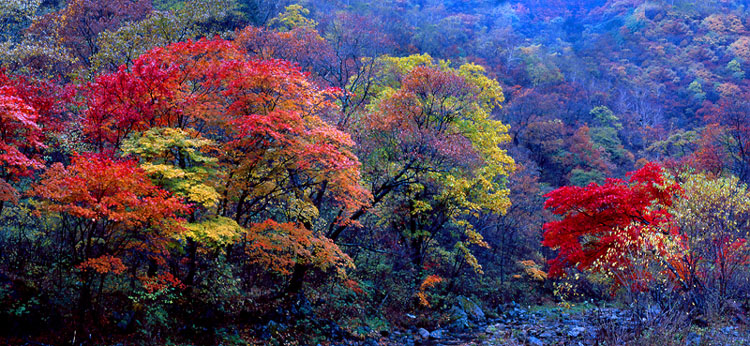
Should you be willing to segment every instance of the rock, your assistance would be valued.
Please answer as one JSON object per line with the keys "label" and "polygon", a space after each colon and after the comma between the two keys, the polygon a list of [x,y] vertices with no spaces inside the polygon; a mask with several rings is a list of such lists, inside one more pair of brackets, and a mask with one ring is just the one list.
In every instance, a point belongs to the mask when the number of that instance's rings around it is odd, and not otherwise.
{"label": "rock", "polygon": [[362,346],[379,346],[379,343],[373,338],[367,338],[362,344]]}
{"label": "rock", "polygon": [[544,331],[540,336],[542,338],[546,339],[553,338],[555,336],[552,332],[548,331]]}
{"label": "rock", "polygon": [[694,345],[696,346],[701,344],[702,338],[701,336],[694,332],[690,332],[686,337],[686,341],[688,345]]}
{"label": "rock", "polygon": [[503,331],[506,327],[506,325],[501,323],[497,323],[489,326],[485,328],[485,333],[490,334],[494,334]]}
{"label": "rock", "polygon": [[584,331],[585,333],[586,328],[580,327],[575,327],[568,331],[567,335],[572,338],[576,338],[582,334]]}
{"label": "rock", "polygon": [[442,339],[443,337],[443,331],[439,329],[433,331],[429,334],[430,338],[435,339]]}
{"label": "rock", "polygon": [[421,338],[426,340],[429,339],[430,335],[430,332],[423,328],[421,328],[418,330],[418,334],[419,334]]}
{"label": "rock", "polygon": [[291,307],[289,312],[294,316],[298,318],[307,317],[313,317],[314,310],[310,301],[306,298],[304,294],[298,294],[295,298],[294,302]]}
{"label": "rock", "polygon": [[337,340],[343,338],[346,333],[345,332],[338,324],[333,321],[328,321],[328,324],[324,326],[328,330],[328,334],[330,338]]}
{"label": "rock", "polygon": [[475,321],[482,321],[486,319],[486,317],[483,311],[479,305],[465,296],[459,296],[457,299],[460,308],[467,313],[470,318]]}
{"label": "rock", "polygon": [[453,306],[449,312],[449,316],[450,324],[448,328],[452,331],[464,331],[470,328],[471,326],[468,315],[464,310],[457,306]]}
{"label": "rock", "polygon": [[736,329],[736,327],[732,326],[728,326],[721,328],[721,332],[726,335],[731,336],[738,337],[739,335]]}
{"label": "rock", "polygon": [[405,316],[411,319],[416,319],[416,316],[412,314],[408,314],[408,312]]}
{"label": "rock", "polygon": [[265,339],[269,339],[276,336],[281,332],[285,331],[288,328],[284,325],[271,320],[262,328],[261,334],[261,338]]}
{"label": "rock", "polygon": [[544,344],[541,340],[533,336],[529,336],[527,341],[530,345],[539,346],[543,346]]}

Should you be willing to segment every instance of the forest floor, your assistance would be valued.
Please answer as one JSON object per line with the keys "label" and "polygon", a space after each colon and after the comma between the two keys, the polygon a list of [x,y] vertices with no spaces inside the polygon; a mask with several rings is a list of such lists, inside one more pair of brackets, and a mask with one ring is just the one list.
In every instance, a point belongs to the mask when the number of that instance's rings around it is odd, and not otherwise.
{"label": "forest floor", "polygon": [[447,328],[430,331],[423,329],[413,329],[409,331],[394,332],[388,337],[377,340],[370,340],[359,344],[364,346],[385,345],[428,346],[484,345],[488,346],[501,345],[652,345],[668,346],[673,345],[750,345],[750,332],[744,323],[725,323],[709,325],[701,323],[690,323],[689,319],[675,313],[654,308],[637,315],[631,311],[611,307],[597,308],[586,307],[569,309],[545,306],[536,307],[514,307],[506,310],[497,318],[488,319],[483,323],[477,323],[471,331],[453,332]]}

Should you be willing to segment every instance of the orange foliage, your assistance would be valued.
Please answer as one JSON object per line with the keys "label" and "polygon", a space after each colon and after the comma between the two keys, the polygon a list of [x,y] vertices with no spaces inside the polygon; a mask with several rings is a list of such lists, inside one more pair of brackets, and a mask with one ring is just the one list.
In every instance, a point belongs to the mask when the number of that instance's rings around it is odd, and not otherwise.
{"label": "orange foliage", "polygon": [[426,290],[438,284],[444,280],[442,277],[433,274],[426,277],[424,281],[420,284],[419,290],[416,294],[420,304],[425,307],[429,307],[431,305],[427,299]]}
{"label": "orange foliage", "polygon": [[318,236],[309,230],[298,224],[290,223],[279,223],[272,220],[267,220],[263,222],[252,225],[247,231],[245,238],[245,251],[251,257],[252,261],[274,272],[286,275],[291,274],[291,270],[295,264],[311,265],[324,270],[333,267],[340,269],[352,266],[352,260],[340,248],[329,239],[322,236]]}
{"label": "orange foliage", "polygon": [[95,258],[92,258],[85,261],[77,266],[76,267],[83,270],[90,269],[95,271],[100,274],[110,273],[120,274],[126,270],[125,266],[120,258],[106,255]]}
{"label": "orange foliage", "polygon": [[143,276],[139,278],[143,287],[148,293],[152,293],[163,290],[169,288],[185,289],[185,285],[177,278],[170,273],[162,273],[154,277],[149,277]]}
{"label": "orange foliage", "polygon": [[[102,155],[88,154],[74,156],[71,163],[67,168],[58,162],[44,173],[39,183],[30,190],[29,194],[41,200],[41,210],[51,213],[58,213],[77,219],[88,230],[81,233],[72,228],[70,236],[74,239],[69,250],[82,260],[81,266],[98,270],[119,271],[123,262],[105,261],[130,251],[144,252],[153,257],[159,257],[167,253],[167,245],[175,235],[184,230],[177,223],[179,214],[187,212],[188,208],[180,200],[152,184],[145,173],[132,161],[116,161]],[[91,260],[103,254],[108,255]]]}

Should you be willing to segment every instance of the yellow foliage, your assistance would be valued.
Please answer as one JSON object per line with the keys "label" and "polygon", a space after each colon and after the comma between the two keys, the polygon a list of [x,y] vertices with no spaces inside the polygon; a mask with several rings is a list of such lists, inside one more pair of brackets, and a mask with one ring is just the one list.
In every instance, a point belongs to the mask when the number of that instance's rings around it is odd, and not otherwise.
{"label": "yellow foliage", "polygon": [[153,128],[141,134],[137,134],[126,140],[122,145],[122,149],[125,154],[134,155],[142,160],[141,166],[156,183],[191,202],[210,209],[217,204],[221,196],[209,182],[214,170],[216,159],[205,155],[201,151],[214,145],[213,141],[202,138],[197,134],[179,128]]}
{"label": "yellow foliage", "polygon": [[277,17],[273,18],[269,21],[269,26],[278,26],[280,31],[290,31],[296,28],[309,28],[314,29],[318,24],[315,20],[305,17],[311,14],[309,10],[298,4],[294,4],[285,7],[285,11],[283,13],[279,13]]}
{"label": "yellow foliage", "polygon": [[188,223],[184,226],[187,230],[183,236],[193,239],[202,244],[212,247],[221,247],[233,243],[238,240],[244,231],[242,227],[233,220],[225,217],[218,216],[199,223]]}

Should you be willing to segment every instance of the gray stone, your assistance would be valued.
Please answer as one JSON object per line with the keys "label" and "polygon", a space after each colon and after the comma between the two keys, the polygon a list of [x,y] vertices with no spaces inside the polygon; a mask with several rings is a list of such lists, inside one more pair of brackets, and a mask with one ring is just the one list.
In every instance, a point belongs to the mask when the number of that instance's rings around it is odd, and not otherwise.
{"label": "gray stone", "polygon": [[420,328],[418,331],[418,333],[422,339],[429,339],[430,336],[430,332],[423,328]]}
{"label": "gray stone", "polygon": [[435,339],[442,339],[443,337],[443,331],[439,329],[433,331],[429,334],[430,338]]}
{"label": "gray stone", "polygon": [[453,306],[449,312],[449,318],[450,322],[449,329],[453,331],[464,331],[470,328],[471,326],[468,315],[464,310],[457,306]]}
{"label": "gray stone", "polygon": [[486,319],[486,317],[483,311],[479,305],[470,299],[464,296],[459,296],[457,299],[460,308],[465,311],[472,320],[477,321],[482,321]]}
{"label": "gray stone", "polygon": [[580,327],[574,327],[570,330],[569,330],[567,334],[569,337],[576,338],[582,334],[584,331],[585,333],[586,328]]}
{"label": "gray stone", "polygon": [[549,331],[544,331],[540,336],[541,338],[550,339],[548,338],[553,338],[555,336],[554,333],[553,333]]}
{"label": "gray stone", "polygon": [[696,345],[696,346],[701,344],[702,339],[701,335],[698,334],[694,332],[691,332],[687,335],[686,340],[688,345]]}
{"label": "gray stone", "polygon": [[533,336],[531,336],[528,338],[528,342],[530,345],[539,346],[543,346],[544,344],[541,340]]}

